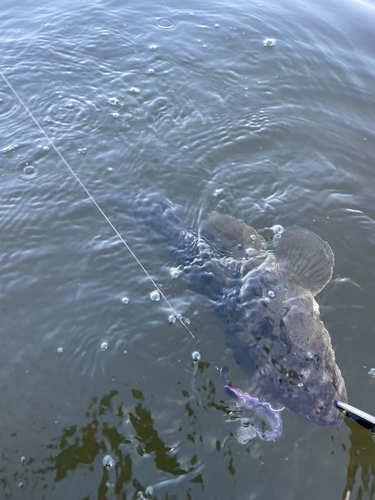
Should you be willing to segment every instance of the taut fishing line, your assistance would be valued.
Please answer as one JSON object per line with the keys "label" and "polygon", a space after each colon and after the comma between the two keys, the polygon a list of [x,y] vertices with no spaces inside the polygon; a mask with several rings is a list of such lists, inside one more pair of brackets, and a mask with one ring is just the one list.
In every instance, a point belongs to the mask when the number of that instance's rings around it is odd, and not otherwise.
{"label": "taut fishing line", "polygon": [[115,227],[80,179],[78,176],[59,151],[50,138],[38,122],[32,113],[17,93],[1,70],[0,74],[15,96],[24,108],[49,143],[78,182],[99,211],[118,237],[147,276],[153,285],[179,320],[193,338],[195,338],[192,332],[179,316],[169,301],[151,276],[132,250]]}

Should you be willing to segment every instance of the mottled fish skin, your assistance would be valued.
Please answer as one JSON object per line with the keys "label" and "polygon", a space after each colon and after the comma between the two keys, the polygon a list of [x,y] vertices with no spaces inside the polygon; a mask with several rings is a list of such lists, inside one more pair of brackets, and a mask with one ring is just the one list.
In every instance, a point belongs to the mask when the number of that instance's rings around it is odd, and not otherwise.
{"label": "mottled fish skin", "polygon": [[132,215],[159,233],[163,240],[167,240],[176,264],[183,267],[190,287],[214,301],[216,311],[223,320],[226,340],[237,362],[259,387],[266,398],[271,397],[304,419],[320,425],[338,425],[343,419],[343,414],[335,407],[335,401],[347,401],[345,384],[340,371],[336,364],[330,337],[319,316],[319,307],[313,297],[331,280],[334,257],[329,245],[312,232],[296,226],[286,228],[281,235],[275,235],[279,240],[275,252],[267,251],[265,241],[254,229],[231,217],[213,212],[197,228],[186,226],[182,220],[183,210],[168,200],[157,200],[152,196],[137,198]]}
{"label": "mottled fish skin", "polygon": [[[275,265],[273,257],[270,256],[261,266],[243,277],[241,288],[236,287],[225,291],[217,309],[222,319],[231,318],[230,325],[226,332],[227,344],[231,349],[237,362],[254,381],[255,379],[264,393],[278,401],[303,418],[321,425],[336,425],[342,421],[343,415],[335,406],[336,400],[347,401],[345,385],[341,373],[336,364],[330,337],[319,317],[319,307],[310,293],[282,275]],[[271,291],[274,297],[267,295]]]}
{"label": "mottled fish skin", "polygon": [[[279,242],[275,253],[266,250],[263,238],[254,231],[255,237],[247,248],[248,257],[233,256],[227,249],[225,258],[218,256],[218,261],[232,271],[232,277],[221,290],[220,298],[216,302],[216,310],[227,326],[226,335],[227,344],[231,349],[237,362],[261,389],[263,394],[272,397],[301,417],[320,425],[338,425],[343,419],[343,413],[338,410],[335,404],[336,400],[347,401],[345,384],[340,371],[336,364],[329,334],[319,316],[319,307],[314,297],[332,277],[333,254],[329,246],[313,233],[305,229],[294,226],[285,230],[279,237]],[[228,239],[217,229],[221,223],[227,227],[236,224],[232,218],[214,213],[215,226],[211,229],[205,221],[206,240],[215,245],[222,243],[224,249]],[[240,248],[246,246],[243,242],[239,242]],[[293,246],[289,251],[289,241]],[[291,253],[292,261],[287,257]]]}

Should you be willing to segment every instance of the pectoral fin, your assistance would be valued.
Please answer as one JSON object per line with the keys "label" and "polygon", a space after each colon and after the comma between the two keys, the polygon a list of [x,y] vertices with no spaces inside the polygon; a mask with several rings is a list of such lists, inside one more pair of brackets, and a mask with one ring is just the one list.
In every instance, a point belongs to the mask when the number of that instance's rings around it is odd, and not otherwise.
{"label": "pectoral fin", "polygon": [[288,273],[297,281],[299,285],[311,292],[313,296],[323,289],[330,280],[332,276],[334,257],[333,253],[329,245],[314,233],[306,229],[295,226],[285,228],[285,230],[282,234],[276,250],[277,266],[284,272]]}
{"label": "pectoral fin", "polygon": [[216,212],[212,212],[201,224],[199,233],[201,237],[208,241],[209,245],[215,250],[225,256],[230,256],[236,259],[241,259],[250,255],[253,251],[257,253],[265,248],[264,238],[257,233],[253,228],[238,220],[227,215],[220,214]]}

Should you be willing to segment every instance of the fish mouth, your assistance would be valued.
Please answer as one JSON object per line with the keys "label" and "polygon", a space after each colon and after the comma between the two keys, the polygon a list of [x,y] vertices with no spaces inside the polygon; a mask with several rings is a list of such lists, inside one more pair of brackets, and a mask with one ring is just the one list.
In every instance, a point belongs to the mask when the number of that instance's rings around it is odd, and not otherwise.
{"label": "fish mouth", "polygon": [[320,403],[315,409],[313,415],[309,414],[304,418],[309,421],[320,426],[338,426],[343,420],[345,416],[345,413],[337,407],[337,401],[341,399],[336,399],[331,404],[324,406]]}
{"label": "fish mouth", "polygon": [[337,407],[337,401],[347,402],[347,396],[345,384],[344,380],[341,378],[340,382],[335,392],[334,397],[329,404],[318,406],[317,417],[315,420],[319,425],[328,426],[336,426],[340,424],[343,420],[345,416],[345,412],[344,412]]}
{"label": "fish mouth", "polygon": [[323,417],[323,421],[322,421],[321,425],[332,426],[336,426],[340,424],[343,420],[346,414],[337,407],[337,401],[340,399],[336,399],[328,411]]}

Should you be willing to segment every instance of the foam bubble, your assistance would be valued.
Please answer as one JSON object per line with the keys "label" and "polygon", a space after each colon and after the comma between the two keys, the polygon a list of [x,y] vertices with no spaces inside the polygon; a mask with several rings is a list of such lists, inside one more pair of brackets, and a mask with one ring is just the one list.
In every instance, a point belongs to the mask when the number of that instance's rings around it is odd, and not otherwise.
{"label": "foam bubble", "polygon": [[154,291],[150,293],[150,299],[153,301],[160,301],[160,294],[158,290],[154,290]]}
{"label": "foam bubble", "polygon": [[263,46],[266,47],[272,47],[274,46],[276,41],[275,40],[275,39],[270,38],[263,40]]}
{"label": "foam bubble", "polygon": [[107,467],[108,468],[113,466],[114,465],[114,461],[110,455],[106,455],[103,459],[103,466]]}
{"label": "foam bubble", "polygon": [[172,268],[170,272],[172,278],[175,279],[179,277],[180,273],[179,269],[175,268]]}

